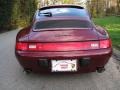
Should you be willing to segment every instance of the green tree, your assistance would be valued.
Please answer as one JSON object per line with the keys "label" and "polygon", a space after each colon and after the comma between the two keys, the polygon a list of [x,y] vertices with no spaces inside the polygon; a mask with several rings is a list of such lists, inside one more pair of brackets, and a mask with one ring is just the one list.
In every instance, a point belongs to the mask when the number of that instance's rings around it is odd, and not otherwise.
{"label": "green tree", "polygon": [[120,0],[117,0],[117,14],[119,14],[120,16]]}
{"label": "green tree", "polygon": [[13,0],[0,0],[0,31],[4,29],[10,28],[11,24],[10,21],[11,23],[11,14],[13,7],[14,3]]}
{"label": "green tree", "polygon": [[30,20],[34,13],[37,7],[37,5],[36,0],[0,0],[0,31],[3,30],[7,30],[19,27],[23,27],[28,25],[30,22]]}
{"label": "green tree", "polygon": [[75,0],[62,0],[62,3],[65,4],[74,4]]}

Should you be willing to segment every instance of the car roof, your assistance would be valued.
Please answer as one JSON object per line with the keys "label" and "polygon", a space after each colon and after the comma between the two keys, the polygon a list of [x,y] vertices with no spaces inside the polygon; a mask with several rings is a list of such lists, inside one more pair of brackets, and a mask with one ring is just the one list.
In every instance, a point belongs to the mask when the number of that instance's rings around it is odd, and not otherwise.
{"label": "car roof", "polygon": [[[35,15],[34,18],[34,19],[38,21],[39,20],[53,18],[57,18],[64,17],[62,18],[66,17],[69,18],[67,17],[72,18],[80,18],[90,20],[90,18],[89,14],[86,9],[83,9],[85,8],[77,5],[55,5],[53,6],[49,6],[43,7],[37,10]],[[50,16],[43,15],[41,14],[45,14],[45,13],[52,15]]]}

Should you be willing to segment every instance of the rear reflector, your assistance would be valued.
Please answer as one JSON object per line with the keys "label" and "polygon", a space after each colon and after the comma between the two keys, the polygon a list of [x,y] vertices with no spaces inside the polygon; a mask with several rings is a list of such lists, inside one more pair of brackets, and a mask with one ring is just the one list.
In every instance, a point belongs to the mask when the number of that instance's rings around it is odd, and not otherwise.
{"label": "rear reflector", "polygon": [[81,42],[73,42],[59,43],[17,43],[16,46],[17,51],[18,50],[27,51],[25,50],[30,51],[65,51],[80,50],[89,50],[93,49],[91,50],[96,49],[105,48],[109,48],[111,44],[110,45],[110,40],[102,40],[100,41],[95,41]]}
{"label": "rear reflector", "polygon": [[70,42],[66,43],[49,43],[37,44],[37,49],[40,51],[66,51],[79,50],[83,50],[94,49],[98,49],[99,47],[99,42]]}

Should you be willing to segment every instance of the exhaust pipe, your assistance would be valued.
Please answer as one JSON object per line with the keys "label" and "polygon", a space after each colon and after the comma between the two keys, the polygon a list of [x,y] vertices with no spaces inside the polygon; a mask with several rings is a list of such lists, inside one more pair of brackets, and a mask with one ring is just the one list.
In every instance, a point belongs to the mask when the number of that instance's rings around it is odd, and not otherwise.
{"label": "exhaust pipe", "polygon": [[97,70],[98,73],[103,73],[105,70],[105,68],[103,67],[98,67]]}
{"label": "exhaust pipe", "polygon": [[23,72],[27,74],[33,73],[32,72],[32,70],[30,69],[24,69],[24,71]]}

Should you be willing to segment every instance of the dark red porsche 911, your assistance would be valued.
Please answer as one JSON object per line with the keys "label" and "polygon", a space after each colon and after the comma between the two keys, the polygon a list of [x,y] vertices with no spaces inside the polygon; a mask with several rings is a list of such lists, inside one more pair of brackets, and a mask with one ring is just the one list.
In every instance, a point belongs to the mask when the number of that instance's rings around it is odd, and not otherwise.
{"label": "dark red porsche 911", "polygon": [[102,72],[106,69],[104,68],[110,57],[112,53],[112,49],[110,37],[105,29],[99,26],[97,26],[93,23],[89,14],[84,8],[79,6],[73,5],[60,5],[56,6],[49,6],[41,8],[37,10],[34,16],[32,23],[29,27],[23,29],[17,34],[16,41],[15,54],[19,62],[22,66],[26,72],[75,72],[79,72],[81,73],[99,71],[97,72]]}

